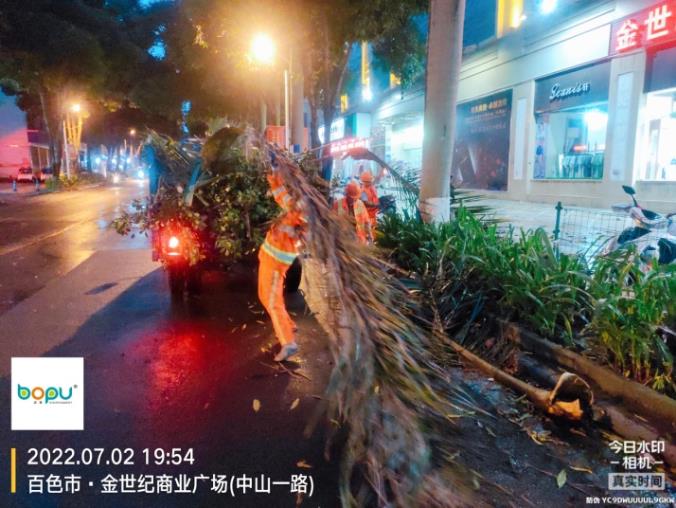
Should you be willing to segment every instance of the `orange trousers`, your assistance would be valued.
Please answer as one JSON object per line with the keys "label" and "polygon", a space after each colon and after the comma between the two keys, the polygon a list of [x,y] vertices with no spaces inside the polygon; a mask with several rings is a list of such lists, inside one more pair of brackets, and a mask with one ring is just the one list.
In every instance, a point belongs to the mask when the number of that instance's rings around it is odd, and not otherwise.
{"label": "orange trousers", "polygon": [[262,304],[271,318],[274,331],[278,340],[282,346],[289,343],[295,342],[294,335],[295,324],[289,315],[286,309],[284,299],[284,280],[290,265],[284,264],[263,252],[259,252],[259,259],[258,284],[258,296]]}

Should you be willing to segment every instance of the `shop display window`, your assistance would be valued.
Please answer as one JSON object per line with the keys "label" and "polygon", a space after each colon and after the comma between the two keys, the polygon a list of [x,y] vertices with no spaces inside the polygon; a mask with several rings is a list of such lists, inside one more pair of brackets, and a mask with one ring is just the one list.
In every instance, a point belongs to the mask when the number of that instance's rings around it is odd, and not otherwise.
{"label": "shop display window", "polygon": [[607,127],[607,103],[591,105],[536,114],[536,148],[534,174],[534,179],[602,179]]}
{"label": "shop display window", "polygon": [[647,95],[644,119],[643,140],[640,144],[642,148],[642,162],[639,178],[652,181],[676,181],[676,88],[668,90],[651,93]]}

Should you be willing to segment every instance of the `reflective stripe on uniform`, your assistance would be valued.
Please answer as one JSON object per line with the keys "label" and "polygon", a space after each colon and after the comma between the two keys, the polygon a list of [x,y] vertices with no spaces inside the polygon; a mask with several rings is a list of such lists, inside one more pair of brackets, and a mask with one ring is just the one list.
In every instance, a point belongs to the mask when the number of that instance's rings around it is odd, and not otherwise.
{"label": "reflective stripe on uniform", "polygon": [[297,252],[291,252],[283,251],[273,246],[266,240],[261,247],[265,253],[269,255],[280,262],[288,265],[292,264],[297,256]]}

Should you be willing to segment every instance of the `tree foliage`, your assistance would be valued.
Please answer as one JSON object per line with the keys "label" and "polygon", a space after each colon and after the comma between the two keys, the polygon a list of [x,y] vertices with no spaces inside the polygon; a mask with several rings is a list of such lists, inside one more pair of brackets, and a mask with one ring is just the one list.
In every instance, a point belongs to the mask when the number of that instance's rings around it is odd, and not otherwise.
{"label": "tree foliage", "polygon": [[[257,114],[257,106],[263,96],[270,102],[280,97],[282,84],[282,70],[290,64],[290,59],[300,63],[303,69],[305,94],[311,106],[313,144],[318,145],[317,129],[320,113],[324,123],[329,123],[335,115],[339,96],[344,83],[346,67],[352,45],[363,40],[374,41],[381,56],[398,75],[411,76],[420,69],[419,60],[415,59],[425,51],[418,29],[411,21],[412,16],[425,10],[427,2],[423,0],[378,0],[367,2],[352,0],[287,0],[283,2],[268,0],[184,0],[180,5],[176,21],[164,35],[168,48],[168,58],[175,62],[183,81],[190,84],[190,90],[185,91],[193,102],[194,114],[206,116],[226,113],[235,118],[250,120]],[[248,53],[252,36],[258,32],[268,33],[277,43],[276,63],[270,68],[258,66],[250,60]]]}
{"label": "tree foliage", "polygon": [[[154,32],[173,9],[173,2],[160,2],[145,10],[140,8],[137,1],[61,0],[5,0],[0,8],[0,78],[12,84],[13,92],[21,94],[20,104],[39,109],[42,115],[28,115],[39,119],[39,125],[49,133],[52,140],[52,159],[58,163],[60,150],[59,125],[67,104],[72,100],[85,101],[90,114],[102,114],[117,109],[131,98],[139,99],[137,106],[147,107],[157,113],[163,108],[152,108],[155,97],[144,85],[147,79],[157,91],[172,90],[149,77],[164,77],[167,73],[166,66],[154,61],[147,52],[155,37]],[[165,100],[163,112],[170,110]]]}

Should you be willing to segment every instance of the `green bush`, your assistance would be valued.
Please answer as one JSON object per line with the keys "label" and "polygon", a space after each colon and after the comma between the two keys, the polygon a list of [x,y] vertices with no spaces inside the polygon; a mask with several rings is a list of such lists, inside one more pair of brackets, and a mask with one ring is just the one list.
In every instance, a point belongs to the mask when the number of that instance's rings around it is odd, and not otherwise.
{"label": "green bush", "polygon": [[581,256],[556,255],[548,235],[542,230],[500,232],[497,225],[486,223],[460,207],[454,221],[439,226],[396,217],[387,217],[381,222],[378,243],[392,262],[419,277],[434,299],[437,314],[448,333],[455,335],[468,329],[469,324],[496,317],[519,322],[543,336],[570,347],[577,346],[575,339],[581,334],[593,334],[592,342],[606,351],[608,362],[640,382],[651,382],[655,388],[666,391],[674,390],[672,375],[673,359],[657,328],[662,325],[672,326],[676,318],[676,268],[656,268],[645,275],[632,254],[599,258],[591,268]]}
{"label": "green bush", "polygon": [[635,261],[636,257],[632,251],[625,251],[597,260],[590,281],[590,293],[594,296],[593,317],[588,327],[602,342],[610,353],[608,360],[624,373],[642,382],[651,382],[655,388],[662,390],[674,387],[672,377],[673,357],[659,330],[660,325],[673,327],[676,317],[676,267],[670,266],[653,269],[645,273]]}
{"label": "green bush", "polygon": [[88,172],[73,173],[70,177],[62,173],[58,178],[53,177],[49,178],[45,181],[45,188],[50,191],[59,191],[64,190],[68,191],[77,189],[84,185],[99,183],[104,182],[105,178],[101,174]]}

